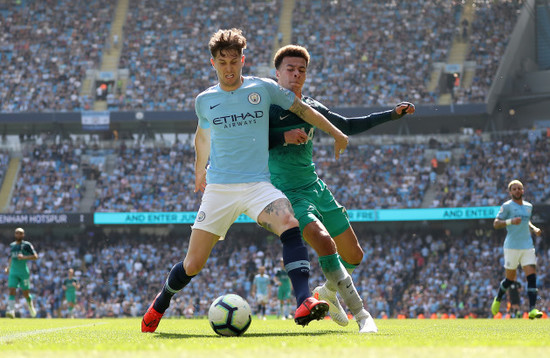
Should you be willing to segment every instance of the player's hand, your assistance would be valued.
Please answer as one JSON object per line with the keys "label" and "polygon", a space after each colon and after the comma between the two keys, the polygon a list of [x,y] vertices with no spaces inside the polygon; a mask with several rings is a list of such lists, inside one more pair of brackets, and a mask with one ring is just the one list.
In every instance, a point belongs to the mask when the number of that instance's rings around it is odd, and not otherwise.
{"label": "player's hand", "polygon": [[299,145],[307,143],[308,139],[308,135],[307,134],[303,129],[299,128],[295,128],[284,133],[285,144],[292,144]]}
{"label": "player's hand", "polygon": [[341,132],[339,132],[334,135],[335,144],[334,142],[335,158],[338,160],[341,154],[343,154],[349,142],[349,140],[347,136]]}
{"label": "player's hand", "polygon": [[394,109],[395,115],[391,117],[393,118],[391,119],[398,119],[402,117],[407,114],[413,114],[415,111],[415,105],[409,102],[400,102]]}
{"label": "player's hand", "polygon": [[516,217],[511,219],[513,220],[511,221],[513,225],[517,225],[521,224],[522,220],[521,217]]}
{"label": "player's hand", "polygon": [[541,236],[542,234],[542,230],[539,228],[535,227],[534,226],[533,231],[536,236]]}
{"label": "player's hand", "polygon": [[204,192],[206,185],[206,170],[207,169],[204,168],[196,170],[195,175],[195,185],[194,192],[198,192],[199,191]]}
{"label": "player's hand", "polygon": [[22,260],[24,256],[22,255],[24,254],[19,253],[17,256],[18,259],[21,260]]}

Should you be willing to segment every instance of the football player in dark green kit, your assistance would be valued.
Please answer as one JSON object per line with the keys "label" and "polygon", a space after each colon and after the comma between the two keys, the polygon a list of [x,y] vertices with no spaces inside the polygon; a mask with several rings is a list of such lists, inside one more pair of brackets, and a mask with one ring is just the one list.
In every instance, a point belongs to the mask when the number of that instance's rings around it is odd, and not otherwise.
{"label": "football player in dark green kit", "polygon": [[33,304],[31,295],[29,294],[30,284],[30,272],[27,263],[30,260],[37,260],[38,256],[33,246],[30,242],[23,240],[25,236],[25,232],[21,227],[15,230],[15,241],[10,244],[10,255],[8,261],[8,265],[5,269],[5,272],[8,273],[8,283],[9,295],[6,313],[6,317],[15,318],[15,297],[17,287],[20,287],[27,302],[30,316],[35,318],[36,312]]}
{"label": "football player in dark green kit", "polygon": [[74,269],[70,268],[68,271],[68,276],[63,282],[62,287],[65,293],[65,298],[67,302],[68,306],[69,316],[70,318],[74,318],[74,308],[76,304],[76,291],[80,286],[78,282],[74,277]]}
{"label": "football player in dark green kit", "polygon": [[[362,300],[352,282],[351,274],[355,268],[363,260],[363,251],[351,226],[345,208],[338,203],[326,185],[316,174],[312,156],[314,128],[289,112],[272,105],[270,111],[270,142],[269,165],[272,183],[287,195],[292,205],[304,238],[318,254],[321,267],[327,279],[325,284],[314,289],[316,296],[330,303],[330,313],[333,320],[340,325],[344,326],[348,324],[348,318],[336,296],[336,291],[340,294],[358,323],[360,333],[368,333],[377,332],[377,327],[369,312],[364,309]],[[355,118],[347,118],[329,111],[325,106],[311,98],[301,95],[306,76],[310,57],[308,51],[303,46],[289,45],[279,49],[275,56],[274,61],[278,83],[283,87],[291,90],[300,98],[321,113],[338,128],[347,135],[361,133],[379,124],[400,118],[415,111],[414,104],[407,102],[401,102],[392,110]]]}

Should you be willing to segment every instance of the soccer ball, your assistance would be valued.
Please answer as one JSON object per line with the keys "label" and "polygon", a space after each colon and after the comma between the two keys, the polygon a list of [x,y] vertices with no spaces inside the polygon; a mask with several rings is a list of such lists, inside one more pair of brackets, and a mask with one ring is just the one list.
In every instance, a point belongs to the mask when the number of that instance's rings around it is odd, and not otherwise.
{"label": "soccer ball", "polygon": [[245,333],[251,323],[251,310],[248,302],[238,295],[234,294],[227,294],[221,296],[214,300],[209,309],[208,314],[208,318],[211,326],[218,335],[225,336],[239,336]]}

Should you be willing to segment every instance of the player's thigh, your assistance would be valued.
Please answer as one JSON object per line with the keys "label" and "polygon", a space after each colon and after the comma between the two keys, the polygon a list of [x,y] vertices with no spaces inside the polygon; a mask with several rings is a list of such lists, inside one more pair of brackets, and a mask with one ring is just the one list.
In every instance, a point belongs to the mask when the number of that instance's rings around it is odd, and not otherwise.
{"label": "player's thigh", "polygon": [[206,186],[196,218],[192,228],[205,231],[223,237],[229,228],[242,212],[241,203],[241,193],[244,187],[243,185],[234,185],[210,184]]}
{"label": "player's thigh", "polygon": [[19,287],[22,282],[22,279],[20,275],[16,273],[12,272],[10,272],[8,276],[8,288],[13,289],[17,289],[15,288]]}
{"label": "player's thigh", "polygon": [[280,295],[279,299],[283,301],[290,300],[291,298],[291,290],[292,289],[288,288],[284,290],[280,293]]}
{"label": "player's thigh", "polygon": [[246,201],[248,206],[245,213],[263,227],[272,232],[280,236],[285,231],[293,227],[298,227],[298,222],[294,216],[291,204],[285,195],[281,191],[277,189],[270,183],[263,182],[258,184],[247,194]]}
{"label": "player's thigh", "polygon": [[23,293],[26,291],[28,292],[29,291],[31,286],[30,279],[30,275],[28,274],[24,274],[19,276],[20,277],[20,281],[19,286]]}
{"label": "player's thigh", "polygon": [[257,297],[257,303],[260,304],[266,304],[268,302],[267,295],[262,294],[258,294]]}
{"label": "player's thigh", "polygon": [[76,293],[74,292],[66,292],[65,297],[65,298],[68,303],[73,303],[73,305],[76,301]]}
{"label": "player's thigh", "polygon": [[347,212],[344,207],[337,202],[332,193],[321,179],[305,188],[287,194],[292,204],[295,211],[295,215],[300,222],[302,230],[313,217],[321,222],[328,232],[331,237],[333,238],[343,233],[350,226]]}
{"label": "player's thigh", "polygon": [[536,260],[535,249],[533,248],[534,249],[529,249],[521,250],[522,252],[520,258],[520,264],[522,267],[525,273],[527,274],[526,268],[530,266],[532,266],[532,270],[528,269],[532,274],[536,265]]}
{"label": "player's thigh", "polygon": [[513,249],[509,249],[505,248],[503,249],[504,255],[504,267],[507,271],[510,270],[517,270],[518,266],[520,265],[520,261],[522,253],[523,250]]}

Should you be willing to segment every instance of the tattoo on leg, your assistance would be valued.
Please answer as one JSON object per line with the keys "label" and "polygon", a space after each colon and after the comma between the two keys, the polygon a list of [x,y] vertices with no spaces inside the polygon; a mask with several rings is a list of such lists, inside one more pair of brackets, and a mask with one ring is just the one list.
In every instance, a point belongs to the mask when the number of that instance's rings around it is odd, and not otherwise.
{"label": "tattoo on leg", "polygon": [[[289,214],[293,216],[294,212],[290,203],[287,199],[278,199],[267,206],[263,211],[268,214],[270,218],[275,216],[280,217],[284,216]],[[266,229],[271,232],[274,232],[272,226],[269,222],[263,221],[258,222],[258,224]]]}
{"label": "tattoo on leg", "polygon": [[269,204],[264,210],[267,214],[279,216],[288,214],[287,213],[287,212],[293,215],[294,215],[294,213],[292,207],[290,203],[287,199],[279,199]]}

